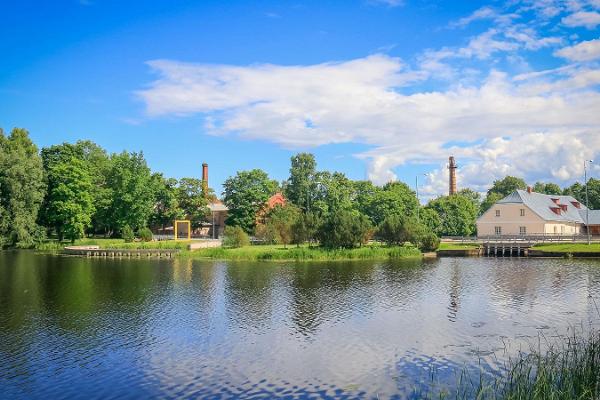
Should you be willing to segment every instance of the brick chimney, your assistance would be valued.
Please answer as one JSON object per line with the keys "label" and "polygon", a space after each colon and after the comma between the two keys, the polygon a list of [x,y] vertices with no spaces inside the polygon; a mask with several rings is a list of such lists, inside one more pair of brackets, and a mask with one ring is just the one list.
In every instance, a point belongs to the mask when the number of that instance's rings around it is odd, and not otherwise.
{"label": "brick chimney", "polygon": [[527,186],[527,191],[530,195],[533,191],[533,190],[531,186]]}
{"label": "brick chimney", "polygon": [[202,166],[202,188],[204,192],[205,198],[208,194],[208,165],[207,163],[203,163]]}
{"label": "brick chimney", "polygon": [[457,193],[456,172],[457,167],[456,165],[454,156],[450,156],[449,159],[449,167],[448,165],[449,173],[449,195],[453,195]]}

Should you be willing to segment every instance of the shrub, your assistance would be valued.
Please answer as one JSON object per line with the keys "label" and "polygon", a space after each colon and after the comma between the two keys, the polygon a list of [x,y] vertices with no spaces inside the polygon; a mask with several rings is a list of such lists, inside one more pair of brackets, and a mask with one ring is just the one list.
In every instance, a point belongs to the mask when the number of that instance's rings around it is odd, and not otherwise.
{"label": "shrub", "polygon": [[319,230],[318,235],[319,240],[322,246],[330,248],[352,248],[358,245],[366,243],[372,235],[373,231],[373,227],[368,217],[356,211],[338,210],[340,211],[332,211],[326,220]]}
{"label": "shrub", "polygon": [[152,232],[149,228],[145,227],[146,228],[143,228],[138,231],[138,235],[143,242],[149,242],[153,240],[153,236]]}
{"label": "shrub", "polygon": [[130,226],[129,225],[125,225],[122,229],[121,236],[124,240],[126,243],[130,243],[134,241],[135,238],[134,233]]}
{"label": "shrub", "polygon": [[241,247],[246,246],[250,244],[249,238],[247,234],[241,227],[237,226],[227,226],[224,231],[224,235],[223,246],[230,247]]}
{"label": "shrub", "polygon": [[417,245],[421,251],[426,252],[431,252],[437,250],[440,244],[440,240],[438,236],[434,233],[430,231],[425,234],[421,239],[419,244]]}
{"label": "shrub", "polygon": [[404,239],[404,222],[402,218],[396,215],[394,215],[385,218],[383,222],[379,225],[378,230],[378,236],[389,245],[402,244]]}

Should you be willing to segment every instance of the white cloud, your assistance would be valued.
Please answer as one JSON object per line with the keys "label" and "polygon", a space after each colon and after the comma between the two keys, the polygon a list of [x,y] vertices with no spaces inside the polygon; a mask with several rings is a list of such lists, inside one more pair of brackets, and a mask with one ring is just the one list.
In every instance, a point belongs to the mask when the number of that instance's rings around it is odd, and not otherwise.
{"label": "white cloud", "polygon": [[[160,76],[150,87],[138,93],[151,116],[203,113],[206,117],[206,130],[215,135],[233,134],[245,138],[271,141],[288,148],[317,146],[332,143],[362,143],[372,146],[372,150],[356,155],[368,161],[370,178],[381,184],[395,177],[393,169],[408,162],[427,163],[445,162],[448,154],[454,153],[463,163],[463,182],[476,187],[490,182],[508,171],[529,177],[566,180],[578,177],[578,159],[600,153],[600,94],[592,88],[600,82],[600,71],[575,68],[521,76],[517,81],[503,73],[494,71],[479,85],[466,85],[459,83],[444,91],[424,91],[403,95],[402,88],[420,77],[397,59],[380,54],[351,61],[303,66],[254,65],[245,67],[221,65],[193,64],[162,60],[148,63]],[[468,145],[447,147],[454,142],[477,143]]]}
{"label": "white cloud", "polygon": [[474,11],[471,15],[462,18],[457,21],[451,23],[450,26],[453,27],[464,27],[475,21],[481,20],[492,19],[496,18],[499,14],[491,7],[486,6]]}
{"label": "white cloud", "polygon": [[600,58],[600,39],[593,39],[595,40],[585,41],[581,42],[573,46],[567,47],[557,50],[554,54],[557,56],[573,61],[582,62],[594,60]]}
{"label": "white cloud", "polygon": [[588,29],[595,29],[600,23],[600,13],[596,12],[580,11],[567,16],[562,19],[562,23],[567,26],[572,27],[585,27]]}
{"label": "white cloud", "polygon": [[369,0],[370,3],[375,4],[382,4],[391,7],[395,7],[399,6],[404,5],[404,0]]}

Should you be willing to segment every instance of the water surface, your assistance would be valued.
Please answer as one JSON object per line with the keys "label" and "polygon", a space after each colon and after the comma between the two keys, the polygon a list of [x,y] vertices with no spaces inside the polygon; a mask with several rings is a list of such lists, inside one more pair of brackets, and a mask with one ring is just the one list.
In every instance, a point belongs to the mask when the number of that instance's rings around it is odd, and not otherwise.
{"label": "water surface", "polygon": [[487,373],[499,372],[506,358],[534,344],[599,319],[594,303],[600,296],[600,261],[520,259],[442,259],[430,261],[299,263],[262,263],[177,260],[103,260],[43,255],[27,252],[0,253],[0,398],[44,399],[77,398],[358,398],[409,398],[417,387],[430,385],[430,371],[435,371],[436,382],[452,385],[463,368],[482,369]]}

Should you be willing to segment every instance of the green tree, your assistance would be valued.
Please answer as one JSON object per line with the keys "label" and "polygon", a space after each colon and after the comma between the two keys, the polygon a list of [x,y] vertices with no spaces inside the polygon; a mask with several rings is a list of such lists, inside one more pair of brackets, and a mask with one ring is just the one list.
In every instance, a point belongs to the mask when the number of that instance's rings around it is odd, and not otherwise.
{"label": "green tree", "polygon": [[293,228],[301,213],[300,209],[292,204],[287,204],[284,206],[276,206],[267,213],[266,224],[269,230],[275,233],[275,241],[278,243],[283,244],[285,248],[293,239]]}
{"label": "green tree", "polygon": [[333,210],[351,210],[355,208],[352,198],[353,192],[353,182],[342,173],[336,172],[332,173],[328,172],[318,172],[316,175],[316,192],[313,209],[323,215],[325,215]]}
{"label": "green tree", "polygon": [[562,189],[557,184],[553,183],[536,182],[533,187],[533,191],[536,192],[551,195],[561,195],[562,193]]}
{"label": "green tree", "polygon": [[392,215],[407,216],[416,215],[417,206],[419,207],[416,195],[405,183],[399,182],[392,182],[385,185],[382,190],[375,193],[372,200],[367,214],[375,224],[379,224],[387,217]]}
{"label": "green tree", "polygon": [[203,190],[202,180],[194,178],[183,178],[179,180],[178,195],[178,202],[183,214],[190,220],[193,229],[200,227],[203,222],[207,220],[209,214],[208,203]]}
{"label": "green tree", "polygon": [[299,153],[291,158],[290,176],[285,186],[285,196],[290,202],[305,211],[309,211],[314,200],[315,191],[316,163],[314,155],[307,153]]}
{"label": "green tree", "polygon": [[[594,210],[600,209],[600,179],[590,178],[587,185],[589,202],[589,208]],[[585,205],[587,201],[586,196],[586,186],[577,182],[569,187],[565,189],[564,194],[573,196],[575,198],[580,202]]]}
{"label": "green tree", "polygon": [[471,197],[460,194],[456,194],[449,196],[443,196],[433,200],[428,203],[427,208],[434,210],[439,216],[441,221],[441,225],[438,233],[445,236],[470,236],[476,233],[476,221],[478,214],[478,210]]}
{"label": "green tree", "polygon": [[126,225],[135,231],[146,226],[153,211],[155,203],[155,186],[149,169],[142,153],[133,153],[124,152],[111,155],[111,163],[107,179],[107,185],[112,189],[112,195],[108,212],[108,219],[107,224],[112,232],[120,232]]}
{"label": "green tree", "polygon": [[232,247],[237,248],[246,246],[250,245],[250,241],[247,234],[242,227],[238,226],[226,226],[224,232],[224,237],[223,246],[228,247]]}
{"label": "green tree", "polygon": [[383,240],[389,245],[399,245],[403,244],[404,236],[404,217],[397,215],[390,215],[381,222],[378,228],[378,236]]}
{"label": "green tree", "polygon": [[419,218],[420,222],[424,224],[429,230],[437,235],[440,235],[442,230],[442,221],[438,213],[434,209],[426,207],[420,208]]}
{"label": "green tree", "polygon": [[8,246],[25,247],[30,247],[43,238],[43,232],[36,222],[46,189],[42,161],[37,148],[29,138],[29,134],[25,129],[15,128],[7,138],[0,129],[0,214],[2,222],[0,222],[0,247]]}
{"label": "green tree", "polygon": [[228,213],[227,224],[233,226],[239,226],[247,233],[253,232],[256,224],[256,218],[257,214],[264,206],[267,201],[276,191],[278,186],[276,181],[270,179],[266,173],[258,168],[248,171],[237,172],[236,176],[228,178],[224,183],[224,202],[229,209]]}
{"label": "green tree", "polygon": [[85,235],[85,231],[90,225],[94,209],[92,193],[93,183],[86,165],[82,160],[73,156],[69,159],[54,160],[47,171],[49,185],[46,200],[46,220],[49,225],[54,227],[60,240],[66,238],[73,242]]}
{"label": "green tree", "polygon": [[368,217],[355,210],[345,210],[341,209],[330,213],[320,228],[318,234],[319,240],[322,246],[330,248],[352,248],[367,243],[373,233],[373,227]]}
{"label": "green tree", "polygon": [[494,181],[492,187],[488,190],[487,195],[481,205],[479,213],[481,215],[494,205],[498,201],[519,189],[522,190],[526,189],[527,185],[523,179],[511,176],[507,176],[503,179]]}
{"label": "green tree", "polygon": [[306,213],[301,213],[292,226],[293,242],[298,245],[308,242],[310,247],[312,243],[316,240],[317,234],[321,225],[321,220],[316,212],[308,212]]}
{"label": "green tree", "polygon": [[356,209],[360,212],[366,215],[370,215],[369,210],[373,203],[373,199],[382,191],[382,188],[375,185],[370,181],[366,180],[367,181],[353,181],[353,187],[352,200]]}
{"label": "green tree", "polygon": [[178,195],[179,197],[178,183],[176,179],[172,178],[164,178],[163,174],[156,173],[151,176],[154,182],[155,192],[155,206],[149,222],[152,227],[159,227],[163,229],[167,226],[172,224],[175,220],[184,218],[185,214],[179,205]]}

